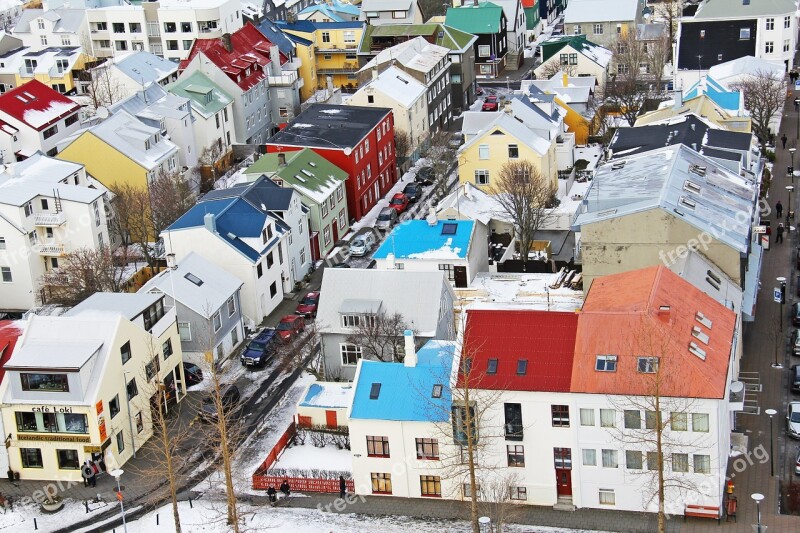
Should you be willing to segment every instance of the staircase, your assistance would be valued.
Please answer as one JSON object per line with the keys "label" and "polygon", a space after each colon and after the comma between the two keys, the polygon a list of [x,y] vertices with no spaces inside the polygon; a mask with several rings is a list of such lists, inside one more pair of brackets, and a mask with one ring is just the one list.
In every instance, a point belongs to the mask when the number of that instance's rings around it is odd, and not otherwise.
{"label": "staircase", "polygon": [[524,49],[513,52],[509,51],[506,56],[506,61],[505,70],[510,71],[514,71],[519,70],[520,60],[520,54],[522,54]]}
{"label": "staircase", "polygon": [[576,506],[573,504],[571,496],[558,496],[557,503],[553,507],[554,510],[561,511],[565,511],[572,512],[576,510]]}

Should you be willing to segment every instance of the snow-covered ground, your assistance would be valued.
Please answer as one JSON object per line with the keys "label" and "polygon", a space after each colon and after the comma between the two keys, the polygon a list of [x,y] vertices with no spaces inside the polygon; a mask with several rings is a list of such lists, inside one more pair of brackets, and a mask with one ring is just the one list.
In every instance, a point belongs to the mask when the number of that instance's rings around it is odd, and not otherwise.
{"label": "snow-covered ground", "polygon": [[352,459],[351,450],[339,449],[331,445],[320,448],[313,446],[308,439],[305,444],[290,447],[285,450],[273,467],[277,469],[327,470],[340,472],[352,470]]}
{"label": "snow-covered ground", "polygon": [[532,309],[574,312],[582,307],[584,298],[582,291],[577,291],[563,286],[555,289],[550,288],[558,276],[557,274],[546,274],[504,273],[500,274],[478,273],[468,289],[456,289],[461,304],[467,304],[474,303],[483,307],[498,304],[506,307],[510,304],[524,304],[526,309]]}

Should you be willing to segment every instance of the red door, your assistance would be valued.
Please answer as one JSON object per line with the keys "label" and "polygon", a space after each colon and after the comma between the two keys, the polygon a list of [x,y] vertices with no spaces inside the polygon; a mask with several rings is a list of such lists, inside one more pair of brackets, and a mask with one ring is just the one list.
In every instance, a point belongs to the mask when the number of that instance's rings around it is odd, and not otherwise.
{"label": "red door", "polygon": [[326,424],[328,428],[338,428],[337,415],[336,411],[326,410]]}
{"label": "red door", "polygon": [[338,219],[334,219],[332,223],[333,241],[335,243],[339,240],[338,223]]}
{"label": "red door", "polygon": [[557,486],[557,496],[572,496],[571,479],[571,469],[566,469],[558,468],[554,471],[556,472]]}

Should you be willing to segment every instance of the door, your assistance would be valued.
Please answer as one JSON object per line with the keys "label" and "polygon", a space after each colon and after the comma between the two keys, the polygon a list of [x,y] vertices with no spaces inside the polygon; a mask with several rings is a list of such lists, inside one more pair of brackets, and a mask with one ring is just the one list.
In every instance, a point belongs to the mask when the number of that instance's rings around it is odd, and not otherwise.
{"label": "door", "polygon": [[455,286],[459,288],[465,288],[468,286],[466,266],[454,266],[453,269],[454,278]]}
{"label": "door", "polygon": [[571,479],[571,469],[557,468],[556,467],[557,493],[558,496],[572,496]]}
{"label": "door", "polygon": [[328,428],[337,428],[338,426],[337,415],[336,411],[330,410],[326,410],[326,424]]}
{"label": "door", "polygon": [[338,223],[338,219],[334,219],[332,223],[333,242],[334,244],[339,240]]}

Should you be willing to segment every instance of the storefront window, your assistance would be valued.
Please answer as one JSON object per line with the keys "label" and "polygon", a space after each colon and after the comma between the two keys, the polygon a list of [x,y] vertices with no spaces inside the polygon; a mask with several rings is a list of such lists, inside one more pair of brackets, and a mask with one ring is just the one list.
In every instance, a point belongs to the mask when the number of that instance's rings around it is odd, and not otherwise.
{"label": "storefront window", "polygon": [[20,448],[21,460],[22,466],[25,468],[43,468],[43,464],[42,459],[41,450],[37,448]]}
{"label": "storefront window", "polygon": [[21,412],[16,412],[15,415],[17,427],[17,431],[22,432],[72,433],[84,434],[88,434],[88,419],[86,414],[61,413]]}
{"label": "storefront window", "polygon": [[76,470],[80,468],[78,453],[76,450],[69,449],[71,450],[57,450],[58,463],[60,469],[69,469]]}
{"label": "storefront window", "polygon": [[43,374],[24,373],[20,374],[23,391],[37,391],[60,392],[69,392],[68,378],[66,374]]}

